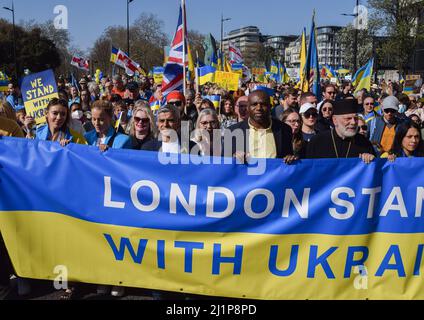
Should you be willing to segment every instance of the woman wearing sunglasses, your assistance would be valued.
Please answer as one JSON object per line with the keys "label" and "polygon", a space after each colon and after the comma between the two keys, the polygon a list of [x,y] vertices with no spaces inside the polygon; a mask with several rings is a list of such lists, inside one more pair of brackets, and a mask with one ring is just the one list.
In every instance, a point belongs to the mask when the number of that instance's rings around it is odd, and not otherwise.
{"label": "woman wearing sunglasses", "polygon": [[359,114],[358,119],[358,133],[368,138],[368,127],[365,120],[361,114]]}
{"label": "woman wearing sunglasses", "polygon": [[328,100],[324,100],[319,111],[317,122],[316,121],[315,129],[318,133],[329,130],[335,127],[332,121],[333,109],[333,102],[334,101],[326,99]]}
{"label": "woman wearing sunglasses", "polygon": [[304,141],[308,142],[310,141],[312,137],[316,135],[315,124],[316,126],[318,116],[318,112],[317,108],[313,105],[309,103],[304,103],[301,107],[299,112],[302,118],[302,126],[301,130],[303,137]]}
{"label": "woman wearing sunglasses", "polygon": [[132,142],[133,149],[140,150],[145,143],[157,137],[157,128],[154,122],[154,118],[151,110],[148,106],[146,102],[141,100],[136,102],[134,109],[133,117],[131,122],[130,135]]}

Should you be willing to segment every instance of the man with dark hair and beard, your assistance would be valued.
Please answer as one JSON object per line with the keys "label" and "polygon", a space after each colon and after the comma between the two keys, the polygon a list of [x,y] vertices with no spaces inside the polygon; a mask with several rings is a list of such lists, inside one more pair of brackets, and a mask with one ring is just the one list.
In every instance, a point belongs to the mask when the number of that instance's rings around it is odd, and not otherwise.
{"label": "man with dark hair and beard", "polygon": [[370,141],[362,135],[358,134],[358,106],[355,100],[341,100],[334,103],[334,113],[332,118],[334,123],[335,128],[317,135],[313,137],[307,146],[306,158],[361,158],[365,163],[369,163],[373,161],[375,157],[374,149]]}

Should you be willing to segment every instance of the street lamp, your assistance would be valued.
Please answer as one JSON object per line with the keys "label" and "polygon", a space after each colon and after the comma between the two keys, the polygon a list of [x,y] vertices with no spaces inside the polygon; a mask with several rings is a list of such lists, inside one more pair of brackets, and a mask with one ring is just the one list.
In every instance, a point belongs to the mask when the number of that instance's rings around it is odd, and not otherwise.
{"label": "street lamp", "polygon": [[129,36],[130,38],[129,20],[129,4],[135,0],[126,0],[127,2],[127,53],[129,58],[130,56],[130,41]]}
{"label": "street lamp", "polygon": [[[221,55],[223,55],[223,43],[224,27],[224,22],[231,20],[231,18],[224,18],[223,13],[221,16],[221,43],[220,45]],[[223,66],[223,61],[221,61],[221,65]]]}
{"label": "street lamp", "polygon": [[[357,70],[357,61],[358,43],[358,30],[359,26],[357,25],[353,27],[355,27],[354,44],[354,49],[353,47],[354,53],[353,72],[355,74]],[[351,16],[357,18],[359,15],[359,0],[356,0],[356,13],[354,14],[341,14],[344,16]]]}
{"label": "street lamp", "polygon": [[17,82],[18,80],[18,67],[16,53],[16,35],[15,20],[15,16],[14,3],[12,0],[12,8],[7,7],[3,7],[3,9],[7,10],[11,12],[12,12],[13,26],[13,50],[15,69],[15,77]]}

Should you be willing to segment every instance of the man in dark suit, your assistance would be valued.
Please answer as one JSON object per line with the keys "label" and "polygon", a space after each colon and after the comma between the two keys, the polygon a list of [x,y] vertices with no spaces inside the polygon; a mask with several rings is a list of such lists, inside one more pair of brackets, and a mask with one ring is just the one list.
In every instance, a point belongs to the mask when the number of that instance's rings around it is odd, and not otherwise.
{"label": "man in dark suit", "polygon": [[[245,121],[236,124],[230,127],[224,134],[224,152],[226,156],[233,156],[243,162],[249,157],[258,158],[281,158],[287,163],[293,162],[297,158],[293,156],[292,139],[292,131],[290,127],[282,122],[271,117],[271,107],[269,95],[263,91],[258,90],[251,93],[248,98],[248,110],[249,118]],[[231,155],[229,155],[225,146],[231,141]],[[243,143],[239,140],[242,136]]]}

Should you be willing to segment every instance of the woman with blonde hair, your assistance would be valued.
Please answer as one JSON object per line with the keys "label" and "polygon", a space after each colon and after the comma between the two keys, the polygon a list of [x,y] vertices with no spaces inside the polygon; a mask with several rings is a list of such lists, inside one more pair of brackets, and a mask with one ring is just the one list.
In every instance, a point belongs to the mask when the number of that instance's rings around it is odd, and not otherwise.
{"label": "woman with blonde hair", "polygon": [[140,150],[145,143],[157,137],[158,131],[155,123],[153,114],[146,101],[139,100],[135,104],[132,118],[130,124],[130,135],[132,142],[133,149]]}
{"label": "woman with blonde hair", "polygon": [[10,120],[12,120],[16,122],[17,120],[15,112],[11,105],[6,101],[4,101],[0,100],[0,116],[1,116]]}
{"label": "woman with blonde hair", "polygon": [[202,156],[215,156],[220,157],[222,154],[222,149],[220,127],[218,116],[215,110],[207,108],[209,109],[203,109],[199,114],[194,133],[194,138],[191,140],[196,143]]}

